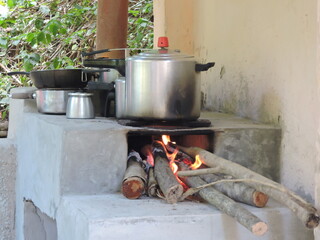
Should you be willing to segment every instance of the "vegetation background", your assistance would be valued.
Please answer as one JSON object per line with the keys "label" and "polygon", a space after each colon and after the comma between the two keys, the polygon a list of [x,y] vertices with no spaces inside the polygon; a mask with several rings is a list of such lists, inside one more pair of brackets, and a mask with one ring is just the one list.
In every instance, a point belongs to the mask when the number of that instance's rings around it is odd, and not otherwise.
{"label": "vegetation background", "polygon": [[[81,51],[95,49],[96,24],[97,12],[97,0],[41,0],[37,1],[29,0],[0,0],[0,7],[8,9],[8,13],[0,16],[0,120],[8,119],[9,104],[9,92],[11,88],[22,86],[31,86],[32,84],[29,78],[25,76],[7,76],[3,73],[14,71],[27,71],[49,69],[72,68],[82,67]],[[129,0],[128,48],[153,48],[153,5],[152,0]]]}

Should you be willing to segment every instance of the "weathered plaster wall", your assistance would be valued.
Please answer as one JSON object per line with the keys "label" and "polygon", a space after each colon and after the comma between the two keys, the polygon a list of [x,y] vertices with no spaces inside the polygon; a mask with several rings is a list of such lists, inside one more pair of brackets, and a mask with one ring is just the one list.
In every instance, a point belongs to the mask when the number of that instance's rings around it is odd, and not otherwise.
{"label": "weathered plaster wall", "polygon": [[[281,181],[287,186],[310,200],[315,198],[315,170],[317,153],[316,146],[319,111],[317,87],[317,0],[301,0],[279,1],[275,0],[265,1],[247,0],[243,1],[231,0],[194,0],[192,7],[193,29],[192,39],[186,39],[194,43],[194,54],[200,62],[213,61],[217,62],[215,68],[200,75],[204,100],[204,107],[210,110],[233,113],[256,120],[280,125],[283,131],[281,150]],[[179,15],[189,11],[184,8],[179,11],[176,7],[176,14],[166,11],[165,32],[168,36],[187,31],[188,23],[178,31],[175,21],[183,18]],[[174,6],[177,1],[166,1],[166,9]],[[177,48],[180,42],[175,42],[176,37],[171,39],[171,44]]]}
{"label": "weathered plaster wall", "polygon": [[15,239],[15,227],[14,223],[15,207],[15,196],[16,162],[16,149],[15,145],[12,141],[5,139],[0,139],[0,240],[11,240]]}

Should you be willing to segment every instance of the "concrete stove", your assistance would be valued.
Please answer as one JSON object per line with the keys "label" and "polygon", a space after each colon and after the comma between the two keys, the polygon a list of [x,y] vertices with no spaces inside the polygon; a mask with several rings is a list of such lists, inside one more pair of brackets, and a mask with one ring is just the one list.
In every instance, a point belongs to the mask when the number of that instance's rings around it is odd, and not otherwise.
{"label": "concrete stove", "polygon": [[[11,116],[11,135],[15,136],[17,148],[16,227],[16,239],[75,239],[79,240],[118,239],[197,239],[256,239],[251,233],[232,219],[211,206],[203,203],[182,202],[174,205],[166,204],[163,200],[146,198],[135,200],[128,200],[119,193],[120,185],[125,171],[128,148],[127,136],[141,132],[146,134],[146,128],[119,125],[114,119],[100,118],[89,120],[68,119],[64,116],[38,114],[34,101],[14,99],[11,104],[20,107]],[[201,128],[201,130],[212,132],[212,148],[216,154],[239,163],[275,180],[279,180],[279,146],[281,131],[277,127],[255,123],[247,120],[219,113],[203,113],[201,117],[212,121],[212,127]],[[289,210],[271,201],[265,209],[248,208],[269,224],[269,232],[258,239],[308,239],[312,237],[312,231],[308,231],[293,215]],[[148,134],[162,134],[160,129],[147,129]],[[192,134],[193,129],[185,130],[183,134]],[[179,134],[179,130],[173,129],[172,134]]]}

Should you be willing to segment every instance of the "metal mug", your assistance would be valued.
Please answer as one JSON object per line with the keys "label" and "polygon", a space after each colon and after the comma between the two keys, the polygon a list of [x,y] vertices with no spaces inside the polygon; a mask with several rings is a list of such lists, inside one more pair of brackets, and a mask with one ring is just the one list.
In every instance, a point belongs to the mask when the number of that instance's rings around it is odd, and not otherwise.
{"label": "metal mug", "polygon": [[77,93],[69,93],[68,96],[68,100],[66,114],[67,118],[78,119],[92,119],[95,117],[94,113],[94,109],[91,97],[94,95],[91,93],[75,92]]}

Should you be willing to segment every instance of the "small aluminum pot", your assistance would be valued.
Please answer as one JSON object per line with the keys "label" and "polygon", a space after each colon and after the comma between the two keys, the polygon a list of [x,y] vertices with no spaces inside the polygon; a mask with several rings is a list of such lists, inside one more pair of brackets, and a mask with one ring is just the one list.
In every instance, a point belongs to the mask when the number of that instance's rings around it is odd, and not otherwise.
{"label": "small aluminum pot", "polygon": [[62,115],[66,113],[66,109],[68,97],[68,94],[75,91],[76,90],[53,90],[49,89],[51,90],[38,90],[33,94],[33,98],[36,98],[37,108],[40,113],[51,114],[60,114]]}
{"label": "small aluminum pot", "polygon": [[67,108],[66,114],[67,118],[76,119],[92,119],[95,117],[94,113],[94,109],[91,97],[92,98],[93,94],[91,93],[76,92],[74,93],[69,93]]}

